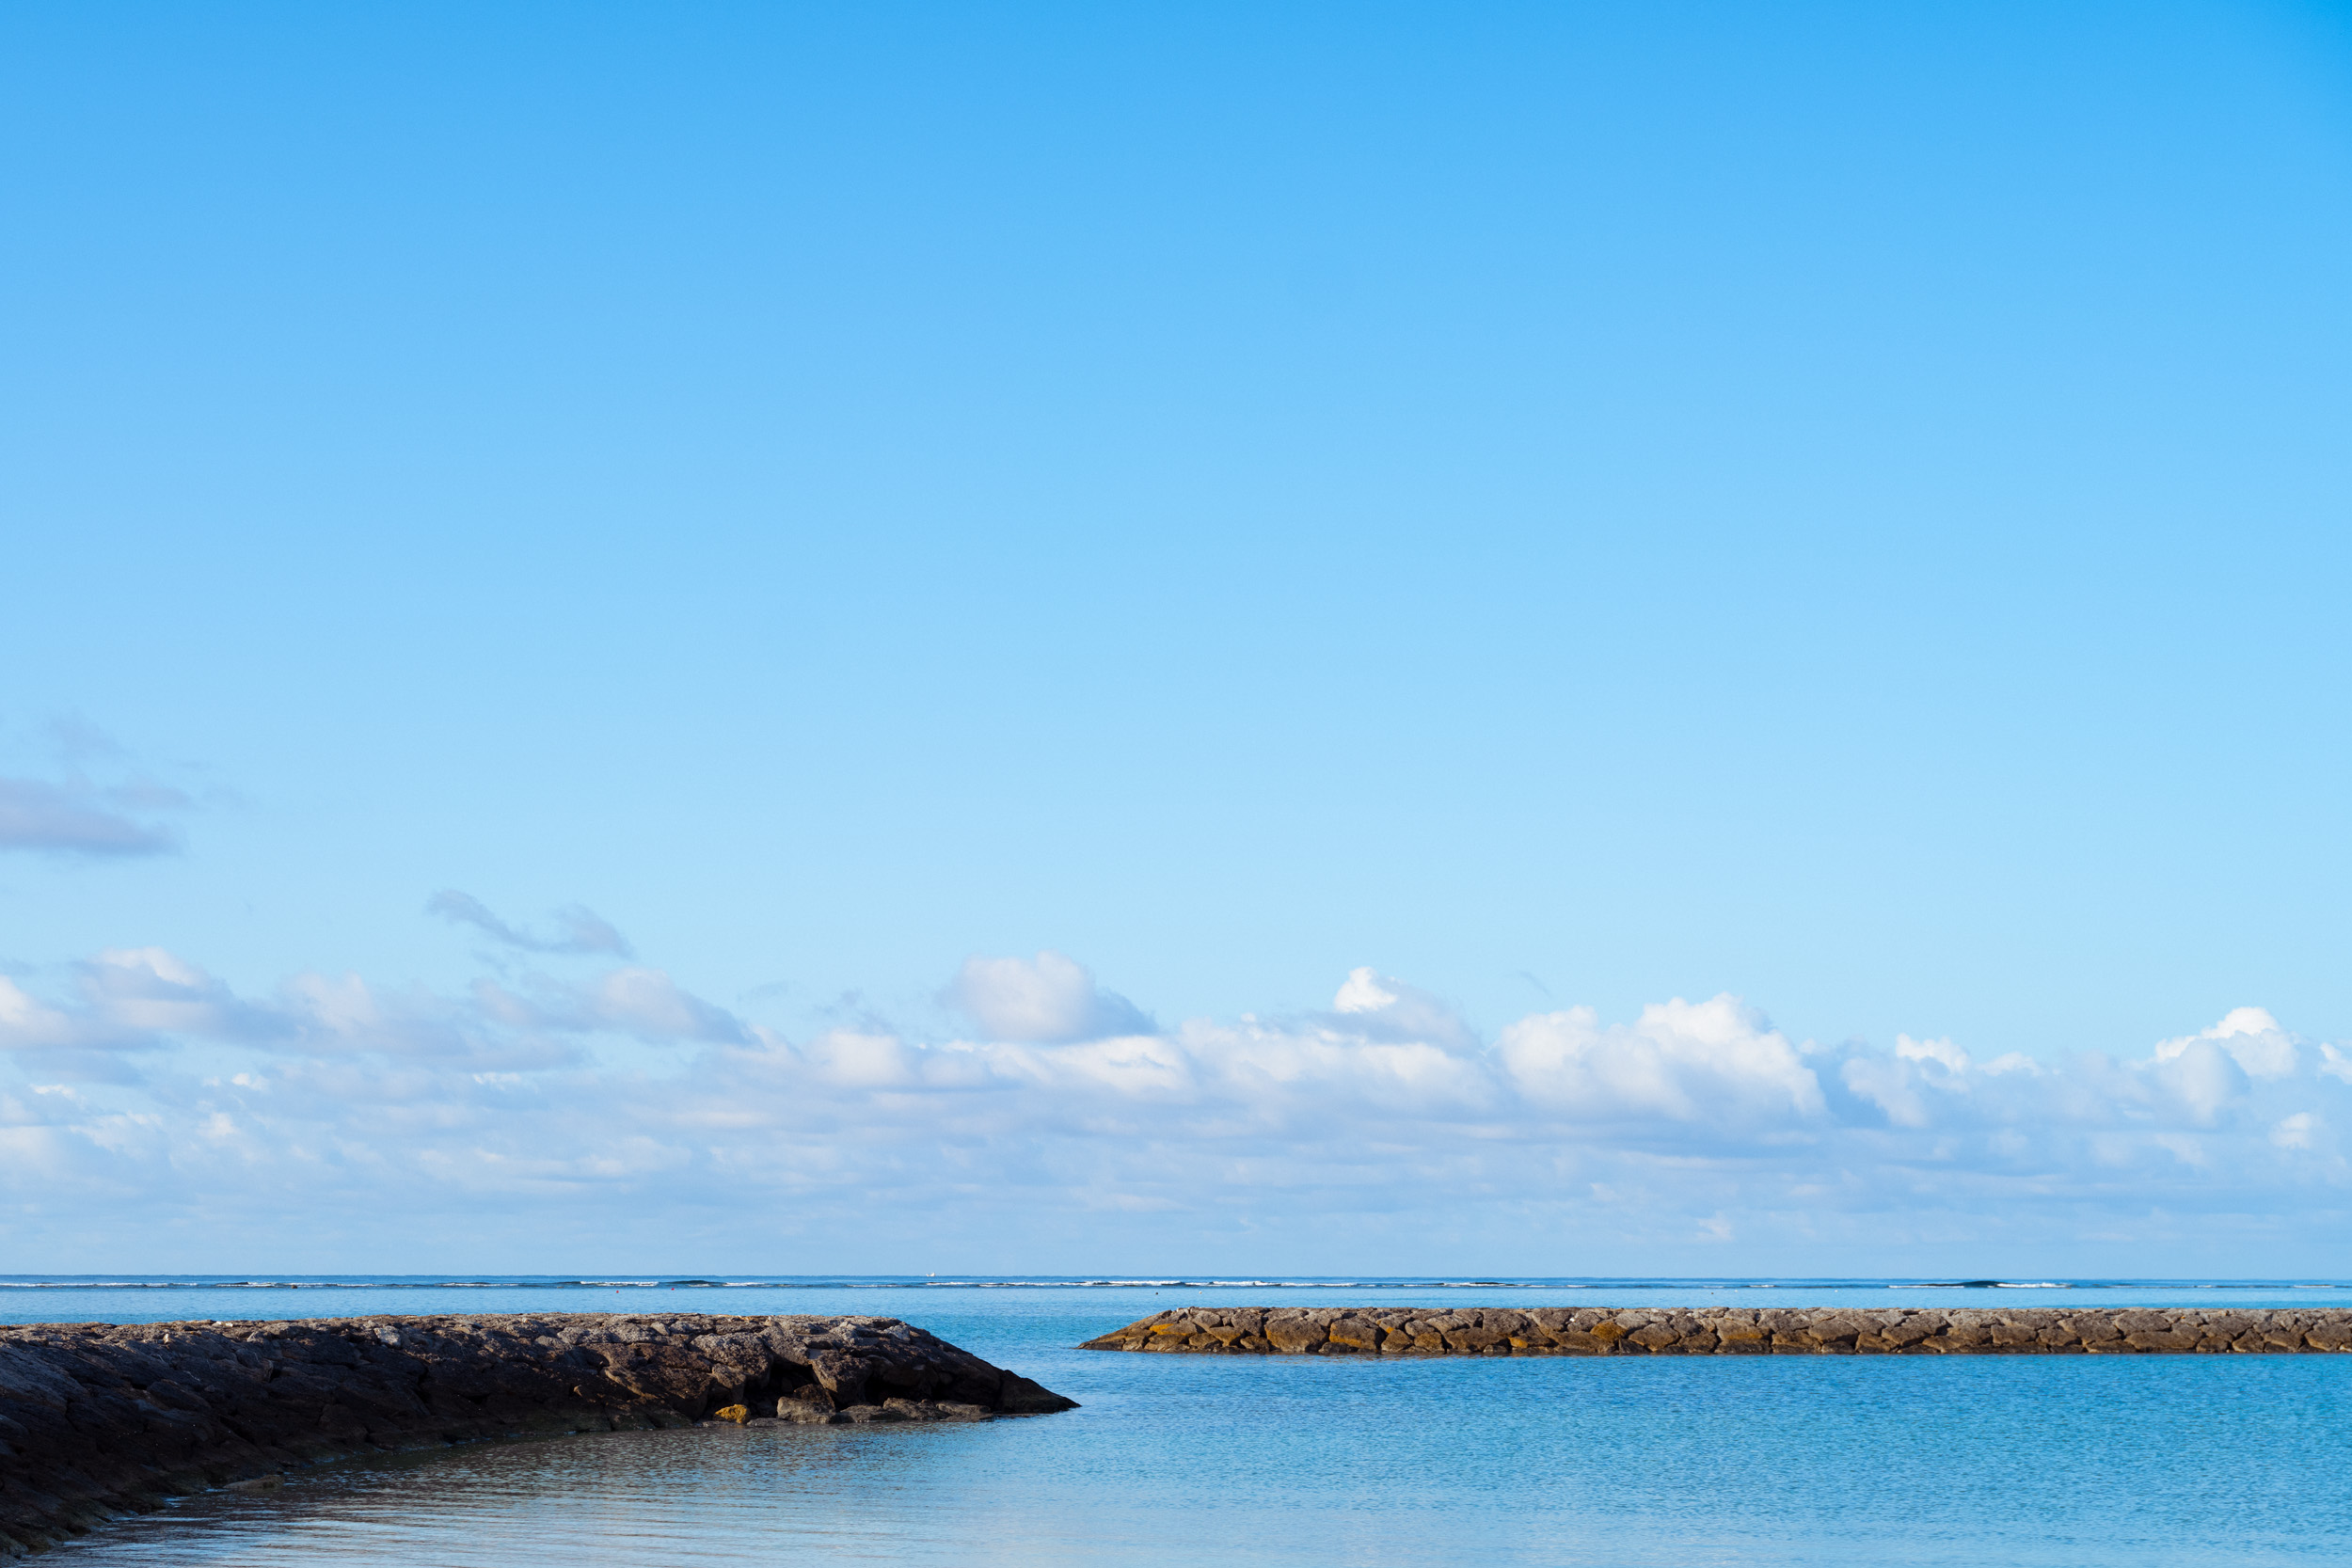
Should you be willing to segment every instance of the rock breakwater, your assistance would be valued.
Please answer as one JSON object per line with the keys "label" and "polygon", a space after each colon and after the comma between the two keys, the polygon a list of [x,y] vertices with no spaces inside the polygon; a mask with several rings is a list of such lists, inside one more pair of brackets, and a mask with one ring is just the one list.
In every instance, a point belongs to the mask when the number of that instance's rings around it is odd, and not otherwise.
{"label": "rock breakwater", "polygon": [[1189,1307],[1159,1312],[1085,1343],[1086,1349],[1174,1353],[1437,1355],[2123,1354],[2321,1353],[2352,1350],[2352,1310],[2135,1308],[1961,1309],[1729,1308],[1277,1308]]}
{"label": "rock breakwater", "polygon": [[814,1424],[967,1419],[1068,1410],[1075,1403],[894,1318],[586,1314],[0,1327],[0,1557],[24,1556],[112,1515],[212,1486],[265,1482],[293,1467],[352,1455],[516,1435],[687,1425],[723,1411],[731,1420]]}

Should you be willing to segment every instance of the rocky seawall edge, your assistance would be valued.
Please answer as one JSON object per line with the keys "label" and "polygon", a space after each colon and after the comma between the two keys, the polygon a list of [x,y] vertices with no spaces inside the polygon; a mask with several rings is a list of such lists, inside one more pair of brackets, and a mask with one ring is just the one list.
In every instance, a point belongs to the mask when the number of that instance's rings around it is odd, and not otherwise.
{"label": "rocky seawall edge", "polygon": [[2352,1351],[2352,1309],[2038,1308],[2001,1309],[1687,1308],[1285,1308],[1190,1307],[1165,1310],[1089,1341],[1080,1348],[1111,1351],[1222,1354],[1486,1355],[2087,1354],[2316,1353]]}
{"label": "rocky seawall edge", "polygon": [[136,1324],[39,1324],[0,1327],[0,1557],[19,1557],[56,1544],[101,1520],[214,1486],[271,1483],[288,1469],[358,1454],[520,1435],[682,1426],[707,1419],[825,1425],[984,1418],[1067,1410],[1076,1403],[896,1319],[869,1317],[574,1314]]}

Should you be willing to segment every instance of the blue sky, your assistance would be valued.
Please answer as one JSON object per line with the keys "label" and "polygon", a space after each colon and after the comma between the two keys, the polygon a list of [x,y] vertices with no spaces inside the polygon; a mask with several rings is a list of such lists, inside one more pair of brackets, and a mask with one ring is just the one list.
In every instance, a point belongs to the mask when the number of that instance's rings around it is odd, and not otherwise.
{"label": "blue sky", "polygon": [[[2318,1259],[2345,1234],[2327,1044],[2347,1039],[2346,514],[2352,496],[2352,19],[2338,6],[1936,7],[444,8],[16,8],[0,25],[6,611],[0,626],[0,956],[14,1235],[35,1262],[204,1263],[223,1230],[342,1187],[247,1174],[291,1153],[561,1239],[564,1212],[627,1212],[647,1248],[790,1189],[797,1225],[858,1266],[920,1262],[946,1165],[874,1211],[726,1163],[828,1139],[843,1175],[958,1146],[947,1110],[878,1109],[887,1075],[980,1060],[1037,1102],[990,1131],[963,1185],[996,1193],[1009,1266],[1279,1266],[1269,1178],[1210,1126],[1251,1051],[1431,1049],[1536,1164],[1567,1235],[1636,1158],[1714,1161],[1715,1188],[1657,1183],[1585,1251],[1635,1273],[1702,1256],[1770,1270],[1993,1268],[2001,1247],[2260,1273],[2231,1227],[2307,1214],[2264,1246]],[[1511,1226],[1479,1218],[1496,1172],[1433,1188],[1365,1151],[1404,1146],[1459,1165],[1451,1132],[1401,1133],[1313,1069],[1262,1133],[1300,1172],[1362,1171],[1326,1218],[1336,1269],[1539,1268]],[[1885,1073],[1965,1074],[1908,1038],[2052,1075],[2000,1116],[2053,1142],[2008,1176],[2055,1194],[2029,1243],[1984,1193],[1830,1222],[1807,1207],[1867,1160],[1835,1143],[1941,1127]],[[756,1098],[759,1050],[822,1078],[854,1037],[917,1053],[801,1121],[723,1138],[611,1123],[649,1085]],[[434,1118],[534,1159],[564,1137],[676,1138],[676,1163],[516,1186],[450,1175]],[[1191,1119],[1134,1124],[1067,1096],[1102,1037],[1173,1052]],[[1596,1052],[1717,1086],[1576,1104],[1525,1027],[1589,1006]],[[1741,1186],[1756,1084],[1787,1090],[1786,1190]],[[241,1071],[312,1074],[294,1120],[206,1099]],[[2159,1225],[2096,1139],[2132,1135],[2182,1184]],[[1091,1144],[1142,1130],[1210,1200],[1169,1196]],[[354,1234],[337,1266],[468,1263],[392,1228]],[[564,1114],[467,1101],[495,1072],[561,1077]],[[250,1116],[246,1163],[209,1165],[172,1137]],[[1729,995],[1742,1022],[1644,1027],[1645,1010]],[[2239,1080],[2162,1091],[2168,1062],[2228,1058]],[[1336,1000],[1360,969],[1420,1022]],[[396,1079],[421,1109],[405,1132],[367,1122]]]}

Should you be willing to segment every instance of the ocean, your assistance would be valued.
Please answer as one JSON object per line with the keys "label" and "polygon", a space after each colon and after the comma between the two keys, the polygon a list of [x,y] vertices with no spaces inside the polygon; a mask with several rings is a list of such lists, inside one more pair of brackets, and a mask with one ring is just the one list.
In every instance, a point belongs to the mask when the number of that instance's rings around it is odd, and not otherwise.
{"label": "ocean", "polygon": [[709,1428],[518,1441],[321,1465],[267,1493],[207,1493],[99,1529],[54,1554],[61,1568],[179,1564],[480,1565],[752,1563],[790,1557],[881,1563],[1545,1565],[2043,1564],[2080,1567],[2352,1562],[2352,1355],[1355,1359],[1121,1354],[1075,1351],[1076,1342],[1165,1307],[1198,1302],[1393,1305],[2352,1305],[2346,1282],[1718,1280],[427,1279],[0,1278],[0,1320],[25,1323],[548,1311],[853,1312],[901,1317],[1083,1402],[1074,1413],[967,1425]]}

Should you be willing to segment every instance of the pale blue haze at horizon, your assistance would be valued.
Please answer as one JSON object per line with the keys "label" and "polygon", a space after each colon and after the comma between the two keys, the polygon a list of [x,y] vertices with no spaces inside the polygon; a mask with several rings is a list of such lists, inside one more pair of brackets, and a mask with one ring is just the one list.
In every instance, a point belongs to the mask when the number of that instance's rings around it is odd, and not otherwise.
{"label": "pale blue haze at horizon", "polygon": [[1152,18],[1068,8],[527,10],[239,8],[200,18],[20,8],[4,23],[9,290],[6,774],[62,777],[49,719],[87,721],[130,753],[87,764],[190,791],[172,856],[0,861],[0,959],[26,977],[109,947],[163,945],[256,994],[304,970],[459,988],[480,964],[423,899],[455,886],[511,918],[584,902],[687,989],[793,1035],[866,1012],[930,1038],[961,1027],[938,990],[969,955],[1068,951],[1160,1022],[1319,1008],[1358,964],[1407,978],[1491,1031],[1532,1010],[1741,994],[1800,1039],[1950,1037],[1978,1056],[2137,1052],[2254,1005],[2312,1039],[2350,1036],[2343,809],[2352,33],[2330,7],[1975,8],[1894,18],[1868,8],[1198,8]]}

